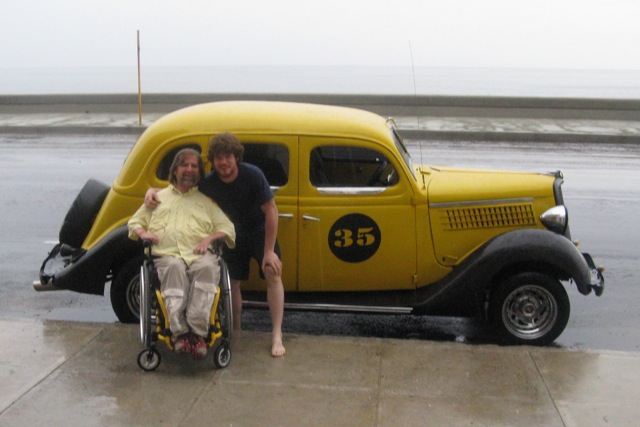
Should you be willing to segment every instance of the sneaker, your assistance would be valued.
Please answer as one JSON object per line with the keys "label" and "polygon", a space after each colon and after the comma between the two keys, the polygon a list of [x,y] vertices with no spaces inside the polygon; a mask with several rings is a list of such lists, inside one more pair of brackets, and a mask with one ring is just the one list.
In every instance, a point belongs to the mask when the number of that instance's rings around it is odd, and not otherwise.
{"label": "sneaker", "polygon": [[202,337],[198,336],[194,336],[194,340],[191,348],[193,359],[200,360],[206,357],[208,351],[207,349],[207,345]]}
{"label": "sneaker", "polygon": [[174,352],[181,354],[190,352],[191,350],[191,345],[188,339],[187,333],[179,336],[176,340],[173,345],[174,347]]}

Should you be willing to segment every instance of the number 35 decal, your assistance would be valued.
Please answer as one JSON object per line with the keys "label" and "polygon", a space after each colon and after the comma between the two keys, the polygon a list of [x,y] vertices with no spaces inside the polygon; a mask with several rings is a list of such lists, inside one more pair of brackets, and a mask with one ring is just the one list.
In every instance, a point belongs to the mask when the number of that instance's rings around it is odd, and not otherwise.
{"label": "number 35 decal", "polygon": [[362,214],[350,214],[340,218],[334,223],[329,232],[328,239],[328,245],[334,255],[338,258],[346,262],[361,262],[366,260],[373,256],[380,246],[381,240],[381,232],[374,220],[367,216]]}

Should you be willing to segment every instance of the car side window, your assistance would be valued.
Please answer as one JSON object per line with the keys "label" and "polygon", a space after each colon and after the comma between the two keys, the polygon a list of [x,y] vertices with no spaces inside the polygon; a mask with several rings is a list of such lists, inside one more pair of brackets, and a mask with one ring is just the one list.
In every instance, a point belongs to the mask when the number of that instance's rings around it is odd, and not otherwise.
{"label": "car side window", "polygon": [[189,143],[187,144],[181,145],[173,149],[165,155],[156,171],[156,177],[161,180],[168,181],[169,179],[169,174],[171,165],[177,153],[181,150],[187,148],[195,149],[198,153],[202,152],[200,145],[195,143]]}
{"label": "car side window", "polygon": [[397,184],[398,180],[398,175],[388,158],[377,151],[362,147],[340,146],[320,146],[312,150],[310,157],[310,181],[316,187],[385,187]]}
{"label": "car side window", "polygon": [[257,143],[243,142],[244,150],[243,161],[254,165],[261,169],[270,185],[278,187],[286,185],[288,181],[289,161],[289,152],[286,146],[282,144],[272,143]]}

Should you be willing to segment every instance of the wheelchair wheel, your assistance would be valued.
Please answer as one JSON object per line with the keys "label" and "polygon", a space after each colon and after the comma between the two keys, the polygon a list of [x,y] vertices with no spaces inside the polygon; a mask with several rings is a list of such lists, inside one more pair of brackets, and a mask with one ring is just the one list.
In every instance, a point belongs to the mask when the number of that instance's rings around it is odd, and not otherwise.
{"label": "wheelchair wheel", "polygon": [[153,348],[146,348],[139,353],[137,358],[137,362],[140,368],[146,371],[153,371],[159,366],[161,362],[161,358],[160,354],[157,349]]}
{"label": "wheelchair wheel", "polygon": [[153,331],[152,318],[152,285],[151,281],[152,273],[152,267],[149,261],[144,261],[141,267],[140,282],[140,333],[141,343],[147,348],[152,345],[152,335]]}
{"label": "wheelchair wheel", "polygon": [[232,354],[230,346],[226,343],[223,343],[215,350],[214,355],[214,363],[216,367],[221,369],[226,368],[229,364],[231,360],[231,356]]}
{"label": "wheelchair wheel", "polygon": [[225,262],[221,260],[220,263],[220,288],[221,292],[218,310],[219,319],[223,336],[230,342],[231,338],[233,327],[233,321],[232,300],[230,286],[230,280],[227,266]]}

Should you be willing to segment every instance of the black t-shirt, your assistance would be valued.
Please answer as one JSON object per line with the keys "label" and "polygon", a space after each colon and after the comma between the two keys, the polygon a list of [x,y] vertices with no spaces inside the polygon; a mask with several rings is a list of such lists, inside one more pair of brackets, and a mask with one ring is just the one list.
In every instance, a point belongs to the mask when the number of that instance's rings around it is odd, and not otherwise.
{"label": "black t-shirt", "polygon": [[265,216],[260,206],[274,197],[267,180],[262,171],[256,166],[246,163],[239,163],[238,168],[238,176],[232,183],[226,183],[221,180],[214,171],[208,174],[199,185],[199,190],[217,203],[234,224],[237,234],[245,232],[258,232],[264,230]]}

